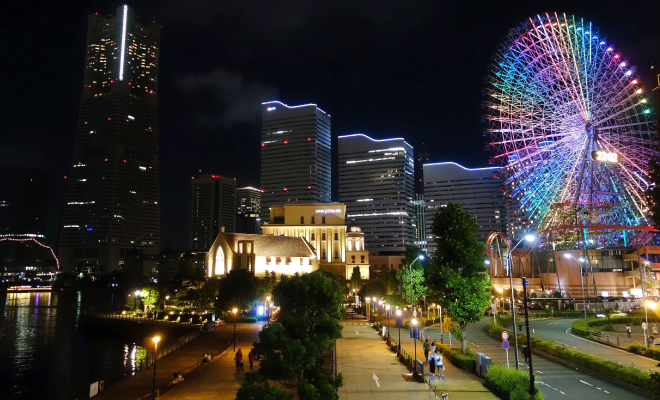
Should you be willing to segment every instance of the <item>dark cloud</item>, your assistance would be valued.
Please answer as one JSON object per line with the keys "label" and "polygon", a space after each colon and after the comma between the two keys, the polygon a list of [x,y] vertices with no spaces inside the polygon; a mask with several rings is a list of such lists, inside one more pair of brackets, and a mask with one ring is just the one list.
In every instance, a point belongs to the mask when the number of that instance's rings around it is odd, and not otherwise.
{"label": "dark cloud", "polygon": [[202,74],[192,74],[176,79],[176,85],[187,100],[188,109],[191,113],[191,120],[200,127],[207,128],[227,128],[245,123],[250,124],[258,124],[260,120],[260,102],[277,98],[277,89],[266,86],[258,80],[249,80],[237,73],[232,73],[218,67],[210,72]]}

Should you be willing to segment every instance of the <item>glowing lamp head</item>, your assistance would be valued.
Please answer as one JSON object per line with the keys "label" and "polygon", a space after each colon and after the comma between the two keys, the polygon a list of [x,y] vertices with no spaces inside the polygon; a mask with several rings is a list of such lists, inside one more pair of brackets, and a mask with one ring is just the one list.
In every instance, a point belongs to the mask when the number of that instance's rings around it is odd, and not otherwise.
{"label": "glowing lamp head", "polygon": [[160,340],[160,337],[158,336],[156,336],[152,338],[153,342],[157,345]]}
{"label": "glowing lamp head", "polygon": [[564,257],[567,259],[573,258],[572,257],[572,255],[568,253],[564,253]]}
{"label": "glowing lamp head", "polygon": [[266,299],[269,303],[271,301],[271,297],[269,296],[267,296]]}
{"label": "glowing lamp head", "polygon": [[525,236],[525,240],[529,242],[533,242],[536,238],[535,235],[530,235],[532,234]]}
{"label": "glowing lamp head", "polygon": [[397,316],[401,316],[401,312],[402,314],[401,310],[396,310],[396,314]]}
{"label": "glowing lamp head", "polygon": [[138,290],[137,291],[136,289],[135,294],[137,297],[140,293],[140,291]]}
{"label": "glowing lamp head", "polygon": [[486,260],[483,262],[487,265],[490,265],[491,263],[491,261],[490,260]]}
{"label": "glowing lamp head", "polygon": [[366,302],[370,302],[371,301],[371,297],[366,297],[365,300]]}
{"label": "glowing lamp head", "polygon": [[166,301],[167,300],[171,299],[170,298],[169,294],[168,296],[165,296]]}
{"label": "glowing lamp head", "polygon": [[233,308],[232,311],[233,314],[237,314],[237,310],[238,312],[237,308]]}
{"label": "glowing lamp head", "polygon": [[650,114],[651,110],[650,112],[650,109],[646,109],[642,112],[645,114]]}
{"label": "glowing lamp head", "polygon": [[391,308],[389,304],[385,306],[386,310],[390,310]]}
{"label": "glowing lamp head", "polygon": [[657,303],[656,303],[653,301],[647,301],[647,307],[653,310],[657,307]]}
{"label": "glowing lamp head", "polygon": [[413,326],[416,326],[418,322],[417,319],[413,318],[411,322]]}
{"label": "glowing lamp head", "polygon": [[637,84],[638,82],[638,80],[636,79],[634,79],[630,82],[633,84]]}
{"label": "glowing lamp head", "polygon": [[581,258],[578,259],[578,261],[582,263],[583,261],[584,263],[585,259],[581,257]]}

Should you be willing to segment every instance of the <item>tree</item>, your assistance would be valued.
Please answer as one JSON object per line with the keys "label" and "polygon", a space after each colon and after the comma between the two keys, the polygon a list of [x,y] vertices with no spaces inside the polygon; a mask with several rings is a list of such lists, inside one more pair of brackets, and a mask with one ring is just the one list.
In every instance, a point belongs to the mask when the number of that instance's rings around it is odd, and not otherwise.
{"label": "tree", "polygon": [[254,344],[256,354],[261,358],[259,371],[268,377],[275,379],[295,379],[298,386],[298,395],[300,399],[337,399],[337,389],[341,383],[341,379],[333,380],[324,364],[323,354],[334,347],[334,340],[341,337],[342,328],[339,323],[342,316],[341,303],[343,298],[340,284],[334,275],[326,271],[320,270],[296,277],[283,277],[273,290],[274,301],[281,309],[279,321],[268,325],[259,334],[259,341]]}
{"label": "tree", "polygon": [[477,241],[476,236],[478,229],[476,218],[460,204],[449,202],[446,207],[441,207],[433,218],[432,233],[437,236],[435,257],[427,275],[428,281],[436,294],[435,302],[439,303],[459,325],[461,336],[461,346],[463,355],[467,350],[467,337],[465,331],[468,324],[481,320],[489,306],[491,285],[483,257],[483,245]]}
{"label": "tree", "polygon": [[238,390],[236,396],[236,400],[290,400],[292,396],[283,390],[278,386],[270,386],[266,378],[258,372],[245,373],[245,381]]}
{"label": "tree", "polygon": [[158,288],[154,286],[150,285],[145,287],[141,289],[140,294],[141,299],[144,306],[146,310],[150,310],[154,305],[158,303],[159,297]]}
{"label": "tree", "polygon": [[399,292],[404,301],[415,307],[419,301],[426,293],[428,288],[425,284],[424,264],[429,264],[427,259],[422,260],[417,258],[422,252],[417,246],[406,246],[406,251],[401,263],[401,269],[396,272],[396,277],[399,284]]}
{"label": "tree", "polygon": [[362,279],[360,270],[359,266],[355,266],[352,271],[352,274],[350,280],[350,284],[351,288],[357,290],[355,291],[359,291],[362,285]]}
{"label": "tree", "polygon": [[397,275],[396,271],[388,268],[387,268],[380,271],[377,282],[382,287],[385,292],[385,295],[393,295],[397,290],[399,286],[399,282],[397,279]]}
{"label": "tree", "polygon": [[233,269],[224,277],[219,282],[218,300],[216,302],[216,306],[219,310],[224,311],[237,307],[241,310],[249,309],[258,299],[258,279],[249,271],[242,269]]}

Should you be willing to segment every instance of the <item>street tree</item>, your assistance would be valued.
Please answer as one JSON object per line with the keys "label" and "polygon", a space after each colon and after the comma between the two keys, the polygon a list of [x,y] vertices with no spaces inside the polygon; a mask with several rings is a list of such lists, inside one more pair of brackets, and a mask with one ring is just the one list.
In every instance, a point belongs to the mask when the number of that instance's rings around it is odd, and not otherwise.
{"label": "street tree", "polygon": [[337,399],[337,390],[342,381],[332,378],[324,364],[323,354],[333,348],[335,340],[341,337],[342,328],[339,322],[342,316],[341,303],[343,299],[341,284],[330,272],[319,270],[314,272],[295,277],[283,276],[273,291],[274,303],[280,307],[279,320],[266,326],[259,334],[259,341],[254,344],[256,353],[260,358],[260,372],[269,378],[281,380],[294,379],[298,387],[298,395],[300,399],[326,398]]}
{"label": "street tree", "polygon": [[259,372],[251,372],[245,374],[245,381],[238,390],[236,396],[236,400],[289,400],[293,397],[277,385],[269,385],[268,380]]}
{"label": "street tree", "polygon": [[159,297],[159,292],[157,286],[150,285],[142,288],[139,294],[142,302],[143,306],[145,306],[145,311],[152,309],[154,305],[158,303]]}
{"label": "street tree", "polygon": [[221,311],[226,312],[234,307],[238,307],[240,311],[248,309],[258,300],[258,279],[250,272],[244,269],[232,269],[226,276],[220,279],[219,283],[218,298],[216,302],[216,308]]}
{"label": "street tree", "polygon": [[350,283],[351,289],[356,289],[354,290],[359,291],[362,285],[362,279],[360,269],[358,266],[355,266],[352,271],[352,273],[350,279]]}
{"label": "street tree", "polygon": [[478,227],[476,218],[460,204],[449,202],[446,207],[441,207],[434,217],[431,231],[437,237],[435,258],[427,272],[427,279],[436,296],[434,301],[440,304],[458,325],[461,333],[461,348],[464,355],[467,350],[467,340],[466,329],[468,324],[476,322],[482,319],[489,305],[490,299],[491,282],[483,258],[483,245],[477,241],[476,234]]}
{"label": "street tree", "polygon": [[426,286],[424,263],[428,263],[427,259],[423,260],[416,258],[422,253],[418,247],[414,246],[407,246],[404,257],[401,262],[401,269],[396,272],[396,276],[399,286],[399,292],[404,301],[412,305],[415,309],[419,302],[426,294],[428,290],[428,286]]}

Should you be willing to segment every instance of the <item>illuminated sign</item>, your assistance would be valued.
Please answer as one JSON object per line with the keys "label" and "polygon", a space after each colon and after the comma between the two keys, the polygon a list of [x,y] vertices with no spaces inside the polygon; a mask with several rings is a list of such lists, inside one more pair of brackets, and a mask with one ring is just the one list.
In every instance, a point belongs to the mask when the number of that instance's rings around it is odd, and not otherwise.
{"label": "illuminated sign", "polygon": [[331,214],[340,213],[343,211],[340,209],[319,209],[315,210],[316,215],[317,214]]}
{"label": "illuminated sign", "polygon": [[592,151],[591,156],[592,154],[592,159],[595,161],[600,161],[605,162],[618,163],[619,161],[619,154],[611,152],[601,151]]}

